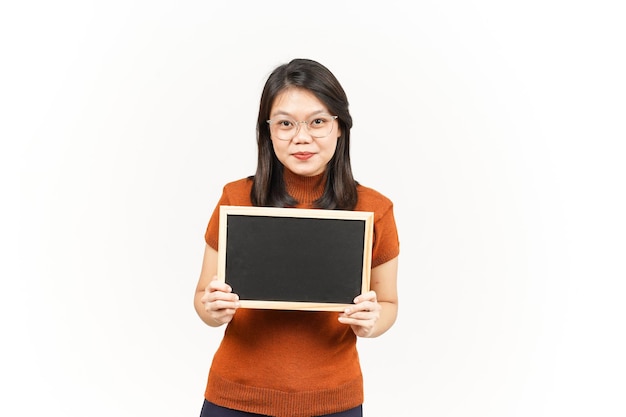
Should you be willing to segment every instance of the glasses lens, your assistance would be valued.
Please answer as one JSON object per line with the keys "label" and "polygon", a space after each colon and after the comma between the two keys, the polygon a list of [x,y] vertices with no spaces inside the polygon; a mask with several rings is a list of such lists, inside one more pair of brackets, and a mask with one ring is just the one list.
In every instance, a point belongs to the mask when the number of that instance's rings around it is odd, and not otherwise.
{"label": "glasses lens", "polygon": [[272,120],[270,124],[271,130],[272,135],[281,140],[291,140],[296,134],[298,126],[296,122],[289,119],[278,118]]}
{"label": "glasses lens", "polygon": [[308,121],[307,125],[308,131],[311,136],[319,138],[324,137],[330,134],[332,130],[334,123],[334,117],[327,115],[320,115]]}

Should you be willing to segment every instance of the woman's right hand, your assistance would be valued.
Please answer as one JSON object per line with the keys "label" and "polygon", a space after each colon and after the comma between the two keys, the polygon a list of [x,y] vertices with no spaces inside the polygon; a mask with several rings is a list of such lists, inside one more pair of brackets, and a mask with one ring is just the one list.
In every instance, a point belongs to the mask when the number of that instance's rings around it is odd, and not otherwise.
{"label": "woman's right hand", "polygon": [[204,290],[204,294],[200,300],[204,306],[204,308],[210,319],[219,326],[230,322],[239,306],[239,299],[238,295],[232,292],[232,288],[227,284],[223,282],[217,281],[217,276],[214,276]]}

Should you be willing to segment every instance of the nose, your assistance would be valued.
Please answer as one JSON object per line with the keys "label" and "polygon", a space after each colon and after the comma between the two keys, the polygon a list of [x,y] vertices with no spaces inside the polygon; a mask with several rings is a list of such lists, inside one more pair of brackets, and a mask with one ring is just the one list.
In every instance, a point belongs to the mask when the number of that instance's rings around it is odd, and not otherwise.
{"label": "nose", "polygon": [[307,127],[307,122],[298,122],[298,129],[296,133],[296,134],[292,140],[295,143],[306,143],[310,142],[314,139],[313,138],[309,133]]}

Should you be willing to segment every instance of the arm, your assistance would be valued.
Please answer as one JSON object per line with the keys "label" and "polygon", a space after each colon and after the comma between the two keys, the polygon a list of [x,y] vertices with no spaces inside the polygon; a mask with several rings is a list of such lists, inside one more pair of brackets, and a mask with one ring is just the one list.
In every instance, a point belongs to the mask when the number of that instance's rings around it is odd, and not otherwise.
{"label": "arm", "polygon": [[397,283],[398,257],[372,269],[370,283],[371,290],[354,298],[355,305],[349,308],[339,316],[339,322],[350,325],[357,336],[373,338],[382,335],[394,324],[397,316],[398,304]]}
{"label": "arm", "polygon": [[202,320],[208,325],[214,327],[220,326],[231,321],[236,311],[239,306],[237,294],[232,293],[232,289],[228,284],[217,281],[217,266],[218,252],[206,244],[200,277],[196,289],[194,297],[194,306],[197,313]]}

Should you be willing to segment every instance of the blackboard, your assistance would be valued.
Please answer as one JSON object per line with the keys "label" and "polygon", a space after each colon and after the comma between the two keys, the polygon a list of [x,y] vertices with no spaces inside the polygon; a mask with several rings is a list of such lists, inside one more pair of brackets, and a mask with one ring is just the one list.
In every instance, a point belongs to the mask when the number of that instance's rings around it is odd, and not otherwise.
{"label": "blackboard", "polygon": [[352,303],[356,296],[369,290],[373,225],[373,212],[331,210],[229,206],[220,206],[220,217],[218,264],[218,279],[229,284],[239,296],[241,308],[250,308],[301,310],[340,311]]}

